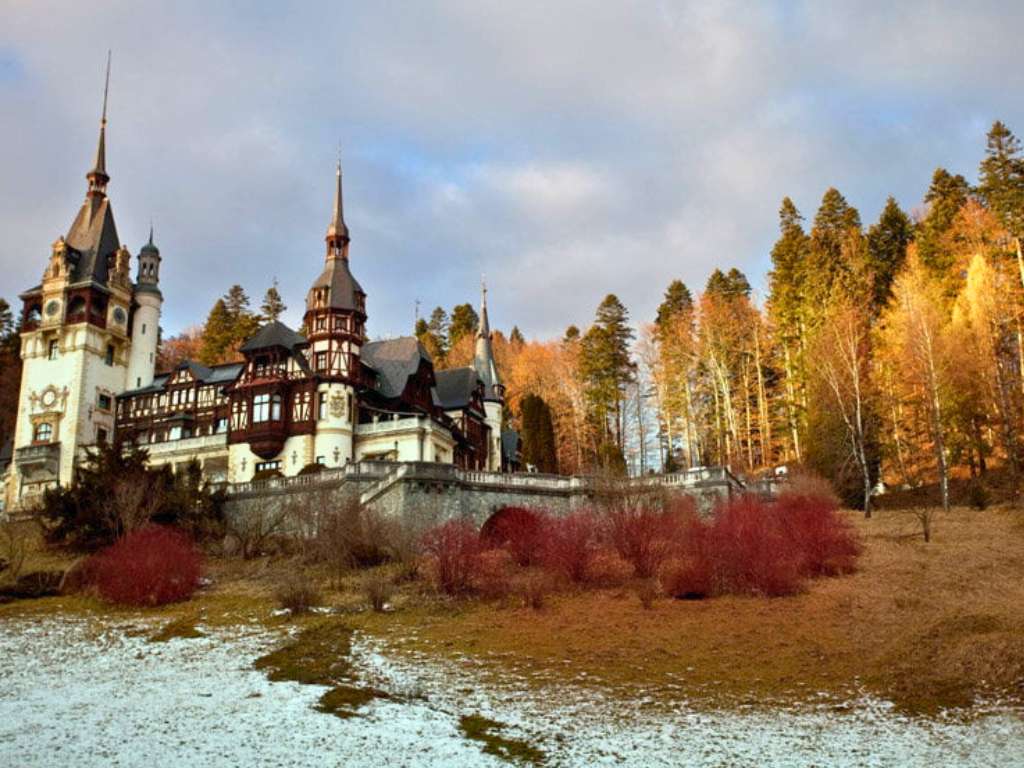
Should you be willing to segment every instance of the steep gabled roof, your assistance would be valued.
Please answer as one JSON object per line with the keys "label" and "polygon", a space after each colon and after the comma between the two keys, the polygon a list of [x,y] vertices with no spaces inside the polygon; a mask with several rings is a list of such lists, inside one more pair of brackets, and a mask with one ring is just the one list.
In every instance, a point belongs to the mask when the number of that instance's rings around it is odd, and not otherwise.
{"label": "steep gabled roof", "polygon": [[105,197],[91,196],[85,200],[69,230],[65,239],[70,248],[79,254],[78,261],[73,273],[72,281],[76,283],[90,281],[106,286],[108,275],[108,258],[114,255],[120,247],[120,243],[109,198]]}
{"label": "steep gabled roof", "polygon": [[279,321],[274,320],[261,327],[259,331],[242,346],[240,351],[244,353],[274,347],[281,347],[291,352],[295,347],[306,343],[305,337],[289,328]]}
{"label": "steep gabled roof", "polygon": [[435,372],[437,403],[445,410],[452,410],[464,408],[471,404],[474,392],[479,384],[479,378],[474,368],[470,367],[443,370]]}
{"label": "steep gabled roof", "polygon": [[418,371],[421,362],[433,363],[429,353],[415,337],[401,337],[393,339],[370,342],[364,345],[361,350],[361,360],[377,374],[377,391],[386,398],[398,398],[405,389],[408,379]]}

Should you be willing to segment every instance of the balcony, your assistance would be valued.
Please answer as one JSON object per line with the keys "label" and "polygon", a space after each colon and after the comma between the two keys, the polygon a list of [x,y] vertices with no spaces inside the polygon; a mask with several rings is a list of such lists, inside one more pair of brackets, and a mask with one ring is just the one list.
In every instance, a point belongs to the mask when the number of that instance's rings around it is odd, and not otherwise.
{"label": "balcony", "polygon": [[56,479],[59,475],[61,446],[59,442],[19,447],[15,452],[15,462],[19,471],[24,477],[34,480],[41,480],[49,478]]}

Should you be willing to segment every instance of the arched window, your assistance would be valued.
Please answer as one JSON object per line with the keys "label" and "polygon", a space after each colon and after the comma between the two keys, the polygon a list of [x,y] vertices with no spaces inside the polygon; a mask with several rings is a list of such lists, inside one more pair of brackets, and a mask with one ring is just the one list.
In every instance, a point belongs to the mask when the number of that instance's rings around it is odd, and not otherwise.
{"label": "arched window", "polygon": [[43,422],[36,425],[33,434],[33,442],[38,443],[48,443],[52,441],[53,435],[53,425],[48,422]]}

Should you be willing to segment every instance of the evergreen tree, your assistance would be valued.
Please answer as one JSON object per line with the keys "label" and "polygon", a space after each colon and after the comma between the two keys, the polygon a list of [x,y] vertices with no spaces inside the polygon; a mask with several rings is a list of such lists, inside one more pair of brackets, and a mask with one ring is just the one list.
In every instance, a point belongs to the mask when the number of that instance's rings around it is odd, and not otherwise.
{"label": "evergreen tree", "polygon": [[15,322],[10,306],[5,299],[0,299],[0,447],[4,446],[13,436],[16,423],[22,373],[22,364],[20,349],[19,323]]}
{"label": "evergreen tree", "polygon": [[201,362],[206,365],[213,365],[224,361],[229,357],[229,353],[235,341],[234,319],[228,309],[224,299],[218,299],[215,303],[209,314],[204,327],[200,358]]}
{"label": "evergreen tree", "polygon": [[913,238],[913,225],[910,219],[900,208],[894,198],[890,196],[881,214],[878,222],[869,229],[867,236],[867,246],[869,277],[872,287],[871,291],[875,313],[886,305],[891,295],[891,288],[893,281],[905,262],[907,247]]}
{"label": "evergreen tree", "polygon": [[436,345],[441,359],[445,356],[450,348],[449,337],[450,328],[448,315],[442,307],[438,306],[433,311],[428,322],[428,329],[431,336]]}
{"label": "evergreen tree", "polygon": [[611,459],[616,456],[621,460],[623,440],[623,401],[627,384],[633,379],[635,367],[629,350],[634,334],[628,323],[628,312],[615,295],[609,294],[598,307],[594,324],[581,339],[580,372],[586,387],[586,394],[591,410],[591,417],[603,436],[599,449],[599,461],[607,470],[619,464]]}
{"label": "evergreen tree", "polygon": [[565,332],[563,341],[567,342],[574,342],[579,340],[581,335],[579,328],[575,324],[568,326]]}
{"label": "evergreen tree", "polygon": [[542,398],[534,394],[528,394],[521,400],[522,456],[524,463],[532,465],[540,472],[553,474],[558,472],[555,436],[551,409]]}
{"label": "evergreen tree", "polygon": [[769,311],[778,330],[788,339],[795,339],[800,336],[801,318],[804,307],[804,276],[806,272],[809,252],[809,239],[802,226],[802,217],[790,198],[786,197],[782,202],[779,213],[781,233],[771,252],[773,268],[769,275]]}
{"label": "evergreen tree", "polygon": [[659,332],[664,330],[670,323],[674,319],[685,314],[692,313],[694,304],[692,294],[684,283],[677,279],[670,283],[665,293],[664,298],[658,309],[655,324]]}
{"label": "evergreen tree", "polygon": [[251,311],[249,298],[242,286],[235,283],[223,297],[224,306],[231,320],[232,326],[228,348],[233,352],[246,340],[251,337],[258,331],[260,324],[260,318]]}
{"label": "evergreen tree", "polygon": [[732,268],[727,274],[716,268],[712,273],[705,288],[705,293],[723,299],[732,299],[744,296],[749,297],[751,287],[745,275],[736,268]]}
{"label": "evergreen tree", "polygon": [[839,191],[830,187],[824,195],[811,230],[809,256],[805,273],[806,286],[811,307],[819,307],[828,301],[837,285],[849,286],[851,280],[864,265],[853,263],[852,255],[860,251],[861,223],[858,211],[850,205]]}
{"label": "evergreen tree", "polygon": [[949,249],[943,247],[942,240],[951,227],[957,214],[968,201],[970,194],[970,186],[962,175],[953,175],[941,167],[935,170],[929,189],[925,196],[924,200],[928,207],[927,214],[919,226],[916,241],[921,262],[936,276],[946,276],[953,264],[953,256]]}
{"label": "evergreen tree", "polygon": [[282,299],[278,290],[278,280],[274,278],[272,286],[267,289],[261,308],[261,315],[266,322],[270,322],[277,321],[287,308]]}
{"label": "evergreen tree", "polygon": [[226,308],[232,317],[239,317],[249,312],[250,302],[249,298],[242,286],[236,284],[231,286],[227,293],[224,295],[223,300]]}
{"label": "evergreen tree", "polygon": [[471,304],[465,303],[453,307],[448,333],[450,345],[455,346],[463,337],[475,335],[479,325],[479,317]]}
{"label": "evergreen tree", "polygon": [[517,346],[521,346],[526,343],[523,335],[517,326],[514,325],[510,333],[509,340],[510,344]]}
{"label": "evergreen tree", "polygon": [[1021,143],[1008,127],[999,121],[995,121],[987,136],[986,156],[980,166],[978,194],[989,208],[995,213],[1013,236],[1018,237],[1024,235],[1024,160],[1021,156]]}

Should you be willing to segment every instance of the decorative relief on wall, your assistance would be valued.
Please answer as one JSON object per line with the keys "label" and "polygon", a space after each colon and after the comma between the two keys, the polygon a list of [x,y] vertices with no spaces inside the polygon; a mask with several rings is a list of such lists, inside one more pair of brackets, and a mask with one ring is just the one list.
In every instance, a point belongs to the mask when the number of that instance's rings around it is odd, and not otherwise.
{"label": "decorative relief on wall", "polygon": [[29,396],[32,411],[57,412],[63,412],[66,407],[68,397],[70,393],[67,385],[59,389],[53,384],[46,386],[41,392],[30,391]]}
{"label": "decorative relief on wall", "polygon": [[345,412],[345,400],[340,392],[335,392],[330,395],[329,406],[331,416],[335,418],[341,418]]}

